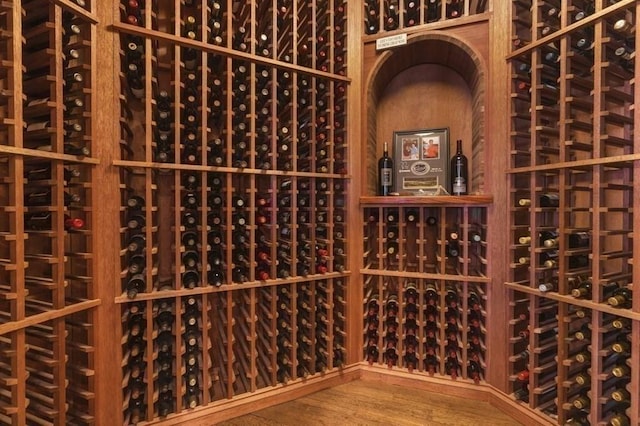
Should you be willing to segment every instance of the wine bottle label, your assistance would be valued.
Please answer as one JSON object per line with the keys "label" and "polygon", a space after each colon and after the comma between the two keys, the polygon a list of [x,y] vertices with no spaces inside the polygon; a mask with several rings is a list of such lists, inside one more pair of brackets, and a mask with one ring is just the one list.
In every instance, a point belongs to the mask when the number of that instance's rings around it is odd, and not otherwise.
{"label": "wine bottle label", "polygon": [[456,177],[454,178],[453,187],[453,193],[456,194],[463,194],[467,192],[466,180],[462,177]]}
{"label": "wine bottle label", "polygon": [[383,168],[380,171],[381,186],[392,186],[392,169],[390,168]]}

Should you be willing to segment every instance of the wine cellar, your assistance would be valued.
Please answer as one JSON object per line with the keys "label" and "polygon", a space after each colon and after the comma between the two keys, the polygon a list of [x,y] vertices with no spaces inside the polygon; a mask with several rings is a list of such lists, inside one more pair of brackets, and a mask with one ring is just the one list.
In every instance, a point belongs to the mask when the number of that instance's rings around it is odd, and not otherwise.
{"label": "wine cellar", "polygon": [[[488,403],[521,425],[640,425],[640,301],[632,294],[640,266],[637,211],[640,203],[634,182],[640,181],[640,140],[634,133],[636,85],[635,28],[640,2],[633,0],[249,0],[3,0],[0,9],[0,425],[214,424],[354,381],[399,386]],[[465,189],[453,195],[407,193],[396,184],[395,194],[379,195],[380,158],[400,164],[391,147],[400,131],[447,129],[448,161],[465,153]]]}

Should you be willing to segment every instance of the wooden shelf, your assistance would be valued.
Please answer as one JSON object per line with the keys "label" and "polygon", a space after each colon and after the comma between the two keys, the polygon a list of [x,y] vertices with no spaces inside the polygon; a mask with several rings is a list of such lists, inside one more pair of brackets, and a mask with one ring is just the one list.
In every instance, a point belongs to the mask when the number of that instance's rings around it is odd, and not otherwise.
{"label": "wooden shelf", "polygon": [[489,195],[444,196],[422,196],[418,195],[404,196],[364,196],[360,197],[360,206],[391,206],[396,205],[409,206],[413,205],[418,206],[427,206],[431,205],[438,206],[485,206],[493,203],[493,196]]}

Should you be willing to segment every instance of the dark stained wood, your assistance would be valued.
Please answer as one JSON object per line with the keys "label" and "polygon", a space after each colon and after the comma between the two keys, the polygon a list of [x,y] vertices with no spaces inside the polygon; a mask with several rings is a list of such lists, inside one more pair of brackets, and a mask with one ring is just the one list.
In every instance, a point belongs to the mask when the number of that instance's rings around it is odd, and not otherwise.
{"label": "dark stained wood", "polygon": [[521,424],[486,402],[470,400],[393,384],[384,384],[374,381],[355,381],[325,390],[224,422],[218,424],[228,426],[239,425],[294,425],[303,423],[307,425],[350,424],[383,424],[406,425],[470,425],[516,426]]}

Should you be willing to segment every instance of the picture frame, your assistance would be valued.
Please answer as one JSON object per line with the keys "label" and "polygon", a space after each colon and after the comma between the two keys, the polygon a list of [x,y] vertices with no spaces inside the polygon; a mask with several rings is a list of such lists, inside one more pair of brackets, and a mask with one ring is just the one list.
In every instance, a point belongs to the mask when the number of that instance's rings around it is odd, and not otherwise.
{"label": "picture frame", "polygon": [[394,171],[395,191],[401,194],[428,195],[447,195],[449,178],[449,128],[394,131],[394,145],[393,149],[395,166]]}

